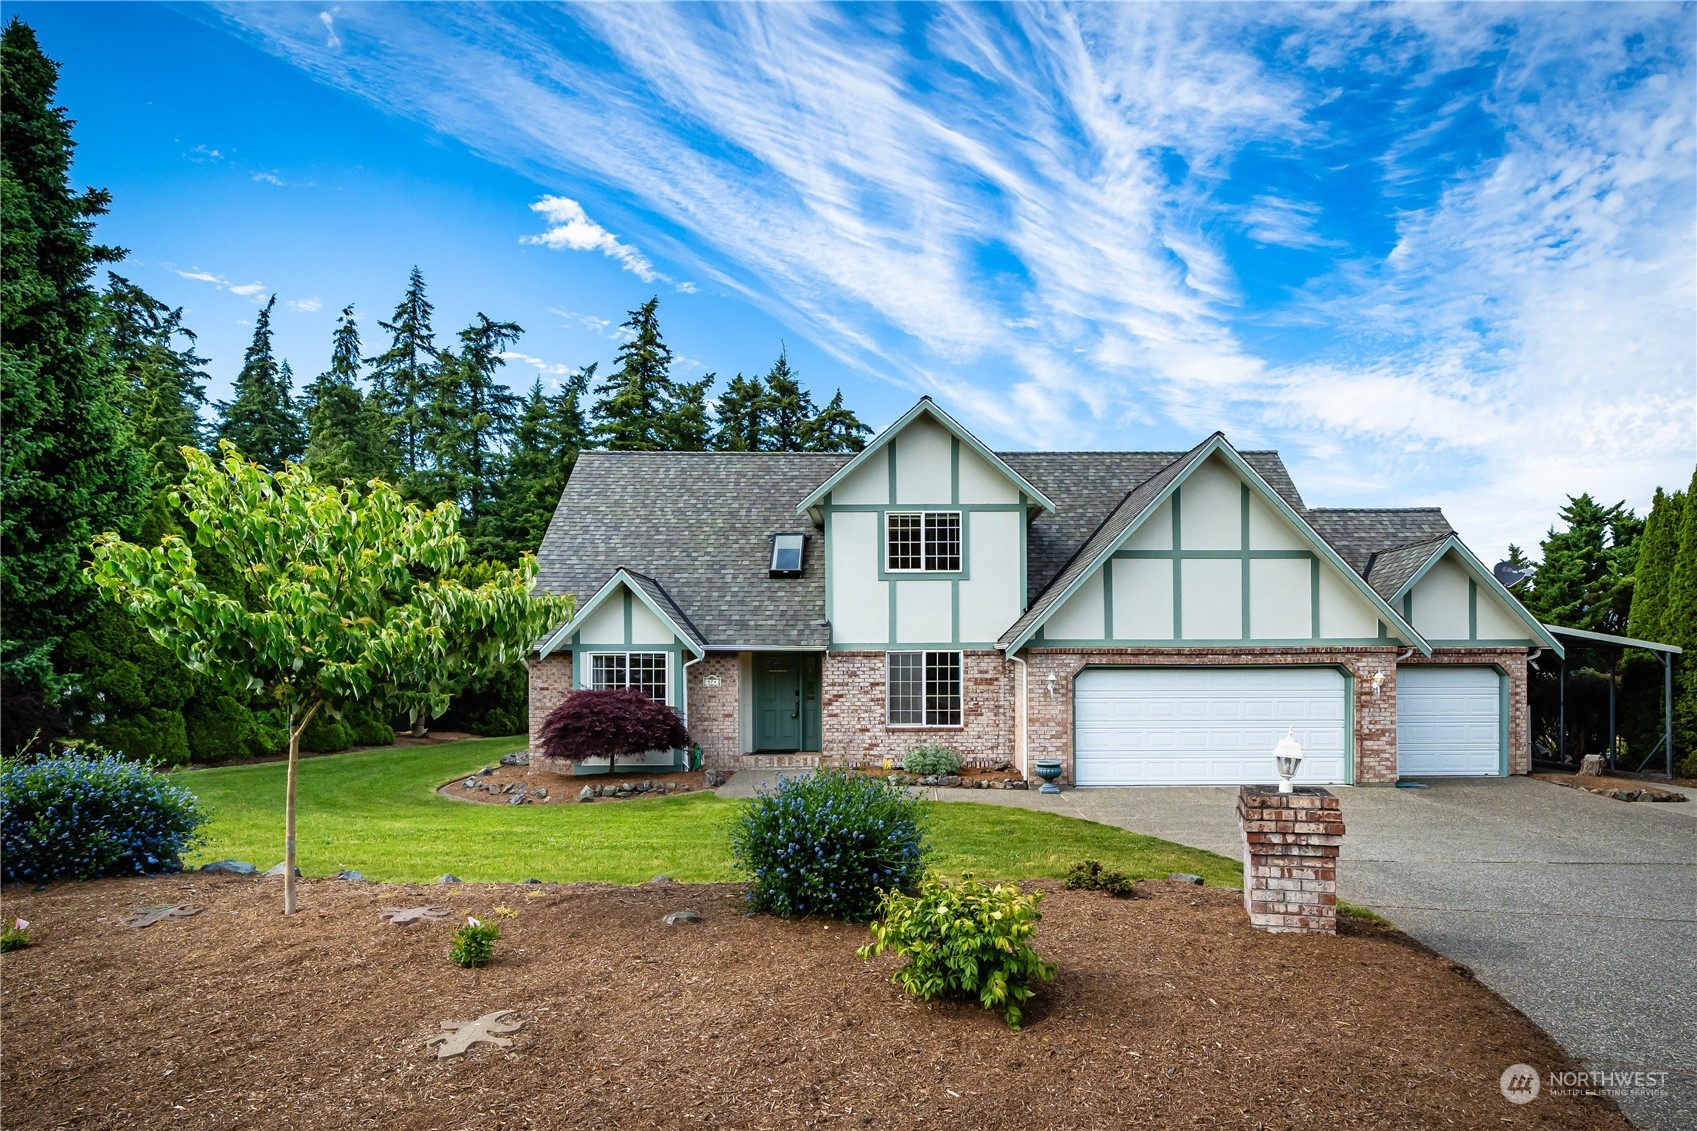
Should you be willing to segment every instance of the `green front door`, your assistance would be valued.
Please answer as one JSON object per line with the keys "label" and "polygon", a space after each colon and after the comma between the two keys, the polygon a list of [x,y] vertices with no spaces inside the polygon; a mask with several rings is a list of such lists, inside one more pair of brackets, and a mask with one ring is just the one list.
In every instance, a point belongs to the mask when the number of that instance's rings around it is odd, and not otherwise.
{"label": "green front door", "polygon": [[754,656],[754,746],[757,751],[819,750],[820,720],[820,657],[807,653],[761,653]]}

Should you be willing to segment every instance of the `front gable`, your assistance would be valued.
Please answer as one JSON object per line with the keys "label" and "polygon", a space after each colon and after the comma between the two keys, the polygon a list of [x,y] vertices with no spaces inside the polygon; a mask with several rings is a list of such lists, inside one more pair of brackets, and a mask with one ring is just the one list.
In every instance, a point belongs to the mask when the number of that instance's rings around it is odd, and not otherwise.
{"label": "front gable", "polygon": [[1562,647],[1453,534],[1434,547],[1429,559],[1401,587],[1395,600],[1413,626],[1436,646],[1451,647],[1525,646],[1547,648],[1559,655],[1565,654]]}
{"label": "front gable", "polygon": [[1140,507],[1116,534],[1111,523],[1058,579],[1063,589],[1002,640],[1008,652],[1028,645],[1105,646],[1343,645],[1404,644],[1427,650],[1421,637],[1394,608],[1372,589],[1217,435],[1175,463],[1160,491],[1126,502]]}
{"label": "front gable", "polygon": [[565,623],[538,644],[538,658],[545,658],[555,651],[568,650],[577,653],[587,649],[662,650],[701,657],[706,654],[702,639],[654,580],[621,568]]}

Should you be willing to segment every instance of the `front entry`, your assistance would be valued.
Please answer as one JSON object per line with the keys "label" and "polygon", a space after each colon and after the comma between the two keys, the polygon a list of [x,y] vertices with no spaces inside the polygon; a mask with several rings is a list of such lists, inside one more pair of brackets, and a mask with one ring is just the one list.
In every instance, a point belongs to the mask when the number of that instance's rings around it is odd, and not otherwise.
{"label": "front entry", "polygon": [[820,704],[821,658],[817,653],[757,653],[754,657],[754,748],[756,752],[820,750],[821,717]]}

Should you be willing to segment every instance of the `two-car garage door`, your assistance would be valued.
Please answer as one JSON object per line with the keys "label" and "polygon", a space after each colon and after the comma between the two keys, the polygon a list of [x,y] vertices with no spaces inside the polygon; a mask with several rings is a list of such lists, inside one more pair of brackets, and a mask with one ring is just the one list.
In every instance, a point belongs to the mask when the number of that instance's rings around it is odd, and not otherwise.
{"label": "two-car garage door", "polygon": [[1075,682],[1075,778],[1078,785],[1231,785],[1277,781],[1271,750],[1292,726],[1305,755],[1296,781],[1309,785],[1348,781],[1346,728],[1348,720],[1346,680],[1339,670],[1324,667],[1252,668],[1100,668],[1081,671]]}

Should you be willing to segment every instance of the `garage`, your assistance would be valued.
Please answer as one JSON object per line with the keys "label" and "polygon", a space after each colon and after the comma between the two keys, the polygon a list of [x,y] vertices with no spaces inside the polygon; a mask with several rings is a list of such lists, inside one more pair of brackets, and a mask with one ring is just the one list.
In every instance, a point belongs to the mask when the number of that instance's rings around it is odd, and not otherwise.
{"label": "garage", "polygon": [[1495,668],[1486,666],[1404,666],[1397,669],[1397,749],[1399,777],[1496,776],[1503,774],[1502,716],[1502,677]]}
{"label": "garage", "polygon": [[1262,667],[1254,668],[1091,668],[1076,676],[1074,729],[1075,781],[1079,786],[1187,785],[1238,785],[1277,781],[1271,751],[1292,726],[1305,754],[1296,781],[1310,785],[1348,781],[1348,712],[1346,680],[1340,670],[1324,667]]}

